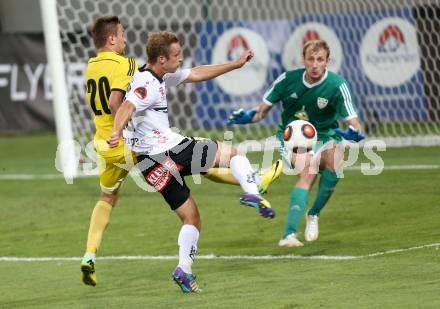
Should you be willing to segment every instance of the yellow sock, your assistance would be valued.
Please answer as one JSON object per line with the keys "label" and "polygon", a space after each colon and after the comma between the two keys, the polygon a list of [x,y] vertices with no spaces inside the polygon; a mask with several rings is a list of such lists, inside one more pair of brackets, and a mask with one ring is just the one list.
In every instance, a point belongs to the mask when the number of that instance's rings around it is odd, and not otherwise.
{"label": "yellow sock", "polygon": [[202,176],[204,176],[210,180],[215,182],[220,183],[235,185],[239,185],[239,183],[232,174],[231,169],[229,168],[210,168],[207,173]]}
{"label": "yellow sock", "polygon": [[104,201],[100,200],[95,206],[91,216],[90,225],[88,234],[87,247],[87,252],[95,253],[99,247],[101,242],[103,233],[105,230],[109,222],[112,209],[112,205]]}

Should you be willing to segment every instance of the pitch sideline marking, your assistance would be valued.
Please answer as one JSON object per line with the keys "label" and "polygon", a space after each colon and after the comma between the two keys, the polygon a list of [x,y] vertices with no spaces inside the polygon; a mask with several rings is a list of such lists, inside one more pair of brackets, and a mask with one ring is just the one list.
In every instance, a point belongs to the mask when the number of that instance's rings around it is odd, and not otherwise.
{"label": "pitch sideline marking", "polygon": [[[270,255],[264,256],[217,256],[213,254],[198,256],[197,259],[204,260],[355,260],[392,254],[435,247],[437,251],[440,247],[440,243],[435,243],[400,249],[395,249],[377,252],[365,255],[357,256],[326,256],[322,255],[318,256],[285,255],[275,256]],[[0,262],[35,262],[58,261],[80,261],[82,257],[9,257],[0,257]],[[104,256],[97,258],[100,260],[177,260],[179,256]]]}
{"label": "pitch sideline marking", "polygon": [[[6,174],[0,175],[0,180],[46,180],[63,179],[64,177],[62,173],[57,174],[40,174],[42,175],[34,174]],[[384,170],[415,170],[436,169],[440,169],[440,165],[432,164],[420,164],[418,165],[394,165],[384,166]],[[345,168],[344,170],[351,171],[357,171],[363,169],[359,164],[355,166],[350,166]],[[90,174],[81,174],[76,178],[82,178],[95,177],[98,175]],[[375,169],[371,169],[371,171],[378,170],[377,168]]]}

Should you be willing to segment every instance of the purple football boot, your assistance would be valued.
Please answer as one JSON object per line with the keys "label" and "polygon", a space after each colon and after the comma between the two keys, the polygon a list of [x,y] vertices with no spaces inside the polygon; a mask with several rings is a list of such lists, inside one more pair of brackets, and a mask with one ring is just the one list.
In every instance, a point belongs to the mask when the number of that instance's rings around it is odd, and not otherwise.
{"label": "purple football boot", "polygon": [[181,289],[183,293],[197,293],[202,291],[198,286],[196,282],[196,277],[191,274],[187,273],[186,273],[179,267],[177,267],[173,273],[172,276],[173,280],[178,284]]}
{"label": "purple football boot", "polygon": [[264,218],[268,218],[271,219],[275,217],[275,212],[268,201],[259,195],[257,194],[253,194],[245,193],[240,196],[240,204],[256,208],[260,215],[264,217]]}

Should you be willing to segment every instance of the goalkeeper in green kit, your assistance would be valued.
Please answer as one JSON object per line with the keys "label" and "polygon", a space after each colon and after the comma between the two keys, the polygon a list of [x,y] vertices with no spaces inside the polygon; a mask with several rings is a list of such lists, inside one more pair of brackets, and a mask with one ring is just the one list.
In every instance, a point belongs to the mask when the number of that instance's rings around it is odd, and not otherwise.
{"label": "goalkeeper in green kit", "polygon": [[[304,245],[298,238],[298,229],[308,202],[311,188],[315,181],[319,167],[321,174],[316,199],[306,215],[307,221],[305,236],[306,241],[315,241],[318,237],[318,223],[319,215],[331,196],[339,180],[336,172],[342,168],[344,152],[344,148],[341,143],[342,139],[358,142],[366,137],[361,131],[361,125],[355,109],[350,87],[343,77],[327,70],[331,53],[327,43],[322,40],[310,40],[303,46],[303,56],[304,68],[294,70],[283,73],[276,79],[264,95],[262,103],[255,109],[234,111],[229,120],[228,124],[244,124],[257,122],[264,118],[273,105],[281,102],[283,110],[276,137],[281,141],[280,153],[287,166],[299,171],[299,178],[290,195],[286,224],[279,246],[286,247],[299,247]],[[298,119],[307,120],[315,126],[318,134],[318,141],[311,152],[299,149],[290,153],[284,148],[283,137],[283,131],[287,124]],[[338,129],[338,120],[342,120],[350,126],[347,130]],[[287,156],[292,153],[291,158]]]}

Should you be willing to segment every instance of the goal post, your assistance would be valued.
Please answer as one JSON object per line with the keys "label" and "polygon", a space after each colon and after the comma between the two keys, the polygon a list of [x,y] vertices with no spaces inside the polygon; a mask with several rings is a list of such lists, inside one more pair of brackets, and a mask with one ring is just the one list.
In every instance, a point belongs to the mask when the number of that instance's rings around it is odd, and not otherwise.
{"label": "goal post", "polygon": [[63,172],[66,182],[71,183],[73,178],[77,176],[77,171],[78,161],[75,150],[74,136],[72,129],[71,114],[69,108],[69,100],[68,89],[66,81],[64,61],[59,29],[56,5],[56,0],[40,0],[40,4],[42,15],[43,28],[48,65],[49,65],[52,82],[53,92],[53,105],[57,138],[58,142],[57,153],[55,160],[55,165],[58,170]]}
{"label": "goal post", "polygon": [[[55,98],[62,108],[56,107],[57,133],[61,139],[73,137],[65,132],[58,132],[58,125],[70,127],[66,113],[68,109],[74,139],[84,147],[93,137],[93,119],[84,94],[84,72],[88,58],[96,54],[89,31],[95,19],[104,15],[118,15],[125,27],[127,40],[126,54],[137,59],[140,65],[146,62],[145,41],[150,31],[166,30],[176,32],[182,44],[183,67],[212,63],[220,63],[232,60],[245,48],[252,48],[255,53],[254,59],[242,69],[231,72],[214,80],[194,85],[188,84],[168,90],[169,114],[171,124],[187,133],[223,140],[225,131],[233,131],[233,144],[248,140],[264,140],[274,135],[281,115],[281,108],[276,106],[260,124],[226,127],[227,116],[237,107],[250,108],[259,103],[266,89],[283,71],[301,67],[301,46],[307,39],[320,38],[329,42],[331,53],[330,69],[343,75],[352,86],[355,103],[369,138],[384,140],[388,146],[440,145],[440,57],[437,46],[440,39],[440,4],[438,0],[383,0],[379,1],[357,0],[274,0],[270,2],[259,0],[227,0],[221,1],[199,0],[56,0],[56,6],[60,40],[49,48],[52,52],[62,49],[64,65],[67,72],[68,104],[55,92]],[[53,0],[41,0],[43,10],[53,10]],[[63,76],[54,77],[54,82],[65,81]],[[56,26],[49,26],[52,33],[56,32]],[[53,68],[59,75],[63,70]]]}

